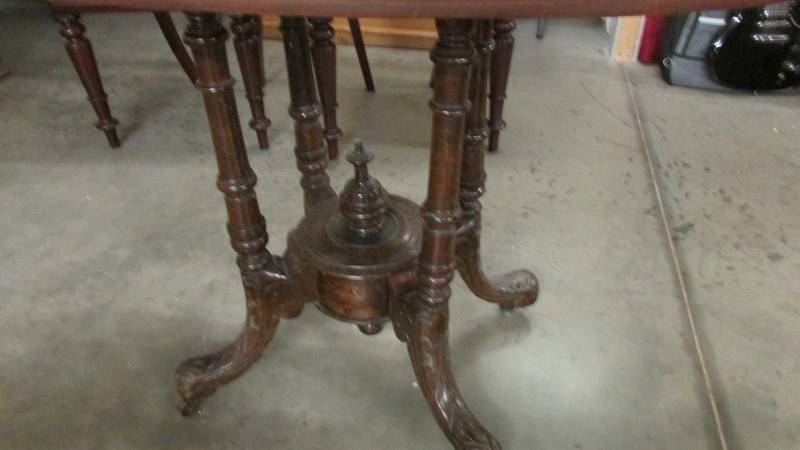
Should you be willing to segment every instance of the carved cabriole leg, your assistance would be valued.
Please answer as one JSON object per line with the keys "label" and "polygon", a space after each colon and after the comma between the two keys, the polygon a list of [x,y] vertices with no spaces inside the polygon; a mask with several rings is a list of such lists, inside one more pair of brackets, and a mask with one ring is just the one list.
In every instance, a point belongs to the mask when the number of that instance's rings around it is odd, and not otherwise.
{"label": "carved cabriole leg", "polygon": [[328,176],[326,172],[327,156],[323,139],[323,132],[318,120],[320,113],[314,83],[305,18],[300,17],[281,17],[281,29],[285,49],[291,100],[290,114],[295,121],[295,130],[297,167],[302,172],[301,185],[304,191],[304,204],[307,211],[320,202],[331,198],[336,195],[330,185]]}
{"label": "carved cabriole leg", "polygon": [[237,263],[241,271],[247,307],[246,322],[236,341],[218,352],[190,359],[181,364],[176,371],[177,389],[181,399],[180,409],[185,415],[193,412],[204,398],[211,394],[221,385],[232,381],[247,370],[258,358],[273,336],[279,316],[293,316],[299,313],[303,300],[286,296],[288,289],[286,264],[281,259],[273,257],[266,248],[268,237],[264,218],[260,212],[255,192],[256,177],[249,164],[240,127],[233,89],[234,80],[230,76],[225,48],[226,32],[214,14],[188,13],[189,23],[186,30],[187,41],[192,48],[198,71],[197,87],[202,91],[209,120],[219,171],[218,188],[223,192],[229,221],[228,228],[232,246],[238,254]]}
{"label": "carved cabriole leg", "polygon": [[192,84],[196,82],[197,76],[194,62],[188,53],[183,43],[172,19],[169,12],[153,12],[156,20],[168,44],[174,55]]}
{"label": "carved cabriole leg", "polygon": [[107,99],[107,95],[103,88],[95,58],[90,41],[84,37],[85,28],[81,22],[78,14],[67,13],[56,15],[56,20],[62,25],[61,34],[66,40],[65,45],[67,52],[88,95],[88,99],[98,116],[96,127],[104,132],[111,147],[116,149],[120,144],[116,129],[118,122],[111,114]]}
{"label": "carved cabriole leg", "polygon": [[231,28],[234,34],[234,46],[236,51],[240,69],[245,86],[246,96],[250,105],[252,116],[249,125],[257,134],[259,148],[264,149],[269,147],[267,128],[272,124],[265,114],[263,89],[265,82],[263,67],[263,49],[260,18],[257,16],[243,15],[232,17]]}
{"label": "carved cabriole leg", "polygon": [[338,128],[336,113],[337,104],[336,95],[336,48],[332,40],[335,31],[331,25],[332,17],[312,17],[308,19],[312,25],[311,36],[313,41],[312,52],[317,84],[321,101],[325,127],[324,136],[327,143],[330,158],[335,160],[338,156],[338,141],[343,131]]}
{"label": "carved cabriole leg", "polygon": [[418,269],[418,288],[403,298],[392,313],[399,335],[405,340],[420,387],[440,427],[457,450],[500,449],[500,444],[477,420],[466,405],[451,371],[448,340],[449,286],[455,271],[455,246],[457,231],[461,218],[459,203],[459,185],[463,147],[465,116],[468,107],[467,92],[471,64],[474,58],[474,49],[469,37],[471,20],[437,20],[438,40],[431,54],[435,67],[434,95],[431,105],[433,112],[433,128],[428,195],[422,207],[423,225],[423,240]]}
{"label": "carved cabriole leg", "polygon": [[498,303],[504,310],[530,305],[535,301],[538,293],[538,282],[532,273],[522,270],[511,272],[490,280],[482,271],[480,257],[481,206],[480,199],[485,190],[486,174],[484,168],[484,163],[488,130],[486,126],[486,111],[487,85],[490,64],[494,43],[492,37],[491,23],[486,20],[478,20],[472,37],[477,51],[476,63],[472,69],[469,97],[471,108],[467,115],[461,181],[460,201],[464,214],[464,218],[457,244],[456,251],[459,272],[473,293],[487,301]]}
{"label": "carved cabriole leg", "polygon": [[496,43],[496,47],[493,53],[491,66],[490,113],[489,125],[490,129],[489,152],[497,152],[500,132],[507,125],[503,119],[503,111],[514,43],[512,32],[516,26],[513,20],[496,19],[494,23],[494,36]]}

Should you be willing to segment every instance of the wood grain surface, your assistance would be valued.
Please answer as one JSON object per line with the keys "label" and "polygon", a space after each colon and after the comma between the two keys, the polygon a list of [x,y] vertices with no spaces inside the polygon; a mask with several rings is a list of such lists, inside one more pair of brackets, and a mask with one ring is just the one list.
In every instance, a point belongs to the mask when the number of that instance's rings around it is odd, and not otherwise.
{"label": "wood grain surface", "polygon": [[377,17],[502,18],[569,16],[573,17],[638,15],[646,13],[665,14],[689,11],[719,9],[761,5],[764,0],[51,0],[52,5],[64,7],[96,7],[156,11],[161,10],[184,11],[206,11],[226,13],[273,14],[292,16],[368,17]]}

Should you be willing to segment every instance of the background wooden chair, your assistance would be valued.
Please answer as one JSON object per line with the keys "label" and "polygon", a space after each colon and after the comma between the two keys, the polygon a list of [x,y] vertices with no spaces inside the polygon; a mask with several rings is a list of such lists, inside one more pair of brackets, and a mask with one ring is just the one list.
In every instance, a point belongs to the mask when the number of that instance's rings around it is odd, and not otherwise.
{"label": "background wooden chair", "polygon": [[[311,50],[315,75],[322,109],[324,128],[324,137],[326,141],[330,159],[338,159],[338,141],[343,132],[337,125],[336,110],[337,106],[336,93],[336,47],[332,40],[335,34],[331,17],[310,17],[312,46]],[[367,56],[359,22],[357,18],[348,18],[348,22],[351,32],[360,67],[367,91],[373,92],[375,88]]]}
{"label": "background wooden chair", "polygon": [[[61,25],[61,34],[65,39],[66,50],[88,95],[88,99],[98,116],[97,128],[104,132],[112,149],[119,147],[120,143],[116,128],[119,122],[111,114],[107,96],[104,90],[91,43],[85,35],[85,27],[80,20],[80,11],[70,8],[60,8],[54,3],[53,10],[55,18]],[[266,117],[263,99],[263,89],[265,82],[260,17],[243,15],[232,17],[230,28],[235,36],[234,44],[252,114],[252,118],[249,125],[256,132],[260,148],[265,149],[269,147],[267,130],[271,121]],[[183,44],[169,13],[153,12],[158,24],[170,48],[192,84],[196,81],[197,76],[194,63]]]}
{"label": "background wooden chair", "polygon": [[[80,11],[53,6],[55,19],[62,25],[61,33],[66,39],[65,46],[78,75],[87,92],[89,100],[98,116],[97,128],[104,132],[112,148],[118,147],[120,143],[116,129],[118,122],[112,115],[102,83],[91,43],[85,35],[85,27],[80,20]],[[249,125],[256,132],[260,148],[265,149],[269,147],[267,129],[271,123],[266,115],[263,97],[263,90],[265,83],[261,21],[258,16],[232,16],[230,28],[234,35],[234,44],[252,116]],[[331,160],[338,157],[338,140],[343,131],[337,127],[336,108],[336,48],[332,40],[334,31],[330,24],[331,18],[316,17],[309,19],[313,62],[325,126],[324,135]],[[197,77],[194,63],[187,51],[169,13],[153,12],[156,20],[170,48],[189,79],[193,84]],[[374,84],[358,19],[349,17],[348,21],[362,74],[368,91],[375,91]]]}
{"label": "background wooden chair", "polygon": [[[513,31],[516,27],[515,20],[497,19],[493,21],[493,35],[495,46],[490,59],[489,94],[489,117],[487,121],[489,129],[489,137],[488,152],[494,152],[498,150],[500,131],[506,127],[506,123],[503,119],[503,113],[514,43]],[[432,71],[429,86],[433,88],[434,79]],[[543,24],[536,32],[543,31]]]}
{"label": "background wooden chair", "polygon": [[488,152],[494,152],[498,150],[500,131],[506,127],[506,123],[503,119],[503,111],[509,75],[514,43],[514,38],[512,33],[516,26],[514,20],[496,19],[493,23],[493,28],[495,47],[491,57],[490,74],[489,107],[489,117],[488,121],[489,131],[489,139]]}

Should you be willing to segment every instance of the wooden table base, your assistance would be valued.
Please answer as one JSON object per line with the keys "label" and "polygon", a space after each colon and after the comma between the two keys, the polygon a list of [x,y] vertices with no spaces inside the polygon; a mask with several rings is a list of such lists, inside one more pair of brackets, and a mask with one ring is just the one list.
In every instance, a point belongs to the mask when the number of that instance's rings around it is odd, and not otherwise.
{"label": "wooden table base", "polygon": [[450,367],[448,334],[450,283],[457,269],[475,295],[508,309],[530,305],[537,299],[538,283],[532,272],[518,271],[490,281],[481,269],[479,256],[481,196],[484,190],[484,158],[487,138],[486,103],[490,55],[494,44],[489,20],[436,20],[439,38],[431,54],[434,65],[433,126],[428,195],[421,208],[402,198],[388,195],[366,171],[368,156],[361,149],[348,158],[356,167],[356,176],[337,198],[326,174],[327,158],[304,18],[286,17],[281,18],[291,94],[290,114],[295,121],[296,155],[304,193],[306,216],[290,235],[284,257],[272,256],[267,249],[268,236],[254,190],[256,177],[249,164],[242,137],[225,50],[226,32],[214,14],[190,13],[185,36],[194,54],[198,75],[197,86],[203,93],[219,169],[218,187],[224,194],[229,221],[228,230],[242,276],[247,306],[247,316],[243,330],[233,343],[217,352],[187,360],[175,371],[182,412],[189,415],[218,387],[234,380],[255,362],[271,339],[280,319],[298,317],[305,303],[312,301],[334,317],[356,323],[365,334],[376,334],[384,323],[390,320],[398,337],[406,343],[419,385],[437,422],[456,450],[500,449],[500,443],[474,418],[461,395]]}

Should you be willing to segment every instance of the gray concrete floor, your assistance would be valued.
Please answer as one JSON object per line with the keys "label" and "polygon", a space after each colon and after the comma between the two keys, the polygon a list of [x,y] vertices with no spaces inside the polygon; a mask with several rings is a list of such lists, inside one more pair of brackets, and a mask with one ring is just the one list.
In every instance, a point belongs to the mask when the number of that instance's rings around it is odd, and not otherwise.
{"label": "gray concrete floor", "polygon": [[[556,21],[543,41],[535,42],[532,22],[519,26],[501,153],[488,157],[489,190],[485,198],[484,259],[493,272],[527,266],[538,274],[543,289],[538,305],[507,317],[471,295],[459,279],[453,283],[451,342],[455,372],[472,409],[509,449],[721,449],[720,428],[730,449],[796,449],[800,447],[800,366],[796,350],[800,335],[800,208],[800,128],[797,98],[721,94],[666,87],[653,68],[610,63],[601,27],[585,21]],[[283,322],[268,352],[247,374],[209,399],[200,415],[185,420],[175,411],[172,372],[183,358],[220,347],[237,334],[244,313],[241,289],[225,233],[222,200],[214,186],[215,166],[199,94],[188,85],[149,15],[91,15],[86,20],[124,143],[120,151],[109,150],[61,45],[57,29],[42,4],[15,1],[0,8],[0,51],[16,74],[0,82],[0,445],[9,449],[269,448],[274,449],[449,449],[419,394],[403,347],[388,330],[370,339],[308,307],[300,319]],[[352,48],[342,46],[339,57],[339,115],[346,142],[358,135],[377,156],[371,170],[389,190],[422,201],[430,130],[427,81],[430,64],[424,52],[369,48],[378,93],[364,93]],[[257,188],[272,238],[271,251],[281,253],[285,234],[303,214],[292,150],[285,67],[281,46],[271,41],[265,45],[272,149],[258,151],[253,133],[245,132],[252,163],[262,180]],[[679,269],[686,279],[686,298],[681,291],[652,182],[660,184]],[[651,176],[635,116],[638,107],[657,172]],[[351,174],[346,164],[333,164],[329,171],[337,190]],[[698,341],[705,357],[701,364],[685,305],[692,306]],[[706,367],[719,415],[716,421],[702,367]],[[250,114],[240,99],[243,123]],[[630,71],[633,102],[624,71]]]}

